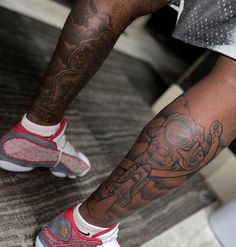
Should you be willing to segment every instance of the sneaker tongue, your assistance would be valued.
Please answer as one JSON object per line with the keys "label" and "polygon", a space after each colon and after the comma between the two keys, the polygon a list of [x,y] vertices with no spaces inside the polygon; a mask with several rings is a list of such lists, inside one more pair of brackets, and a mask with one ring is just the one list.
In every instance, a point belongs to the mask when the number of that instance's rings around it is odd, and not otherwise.
{"label": "sneaker tongue", "polygon": [[114,247],[114,243],[114,242],[116,239],[117,238],[119,229],[118,228],[119,224],[116,225],[116,226],[109,228],[101,232],[94,235],[92,236],[99,239],[105,244],[107,245],[103,245],[109,247],[109,243],[113,244],[113,245],[110,245]]}
{"label": "sneaker tongue", "polygon": [[77,153],[73,146],[66,140],[65,130],[66,130],[67,125],[65,122],[58,131],[52,138],[51,140],[55,142],[57,145],[58,149],[63,150],[63,152],[73,156],[76,156],[77,158]]}
{"label": "sneaker tongue", "polygon": [[51,137],[51,140],[57,144],[58,148],[59,148],[64,138],[65,134],[64,134],[66,129],[66,125],[67,126],[65,122],[64,126],[61,126],[59,130],[55,133],[55,135]]}

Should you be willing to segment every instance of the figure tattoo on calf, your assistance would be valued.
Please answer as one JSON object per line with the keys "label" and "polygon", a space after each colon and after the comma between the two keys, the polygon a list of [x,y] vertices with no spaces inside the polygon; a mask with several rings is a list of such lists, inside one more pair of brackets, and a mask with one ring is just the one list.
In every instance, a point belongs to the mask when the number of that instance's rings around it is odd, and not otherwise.
{"label": "figure tattoo on calf", "polygon": [[[188,178],[207,164],[217,153],[222,148],[221,141],[221,137],[223,130],[222,124],[216,120],[212,122],[208,129],[197,123],[192,117],[189,109],[186,109],[188,113],[184,114],[176,112],[165,112],[160,114],[147,125],[142,132],[133,147],[119,166],[111,175],[109,179],[89,198],[86,205],[90,216],[100,220],[113,222],[116,218],[122,218],[127,215],[132,211],[165,194],[175,187],[185,182]],[[99,208],[99,212],[95,211]]]}
{"label": "figure tattoo on calf", "polygon": [[96,5],[98,1],[92,0],[81,0],[71,13],[67,20],[66,24],[67,28],[62,33],[56,50],[41,87],[38,95],[28,115],[31,120],[38,119],[45,123],[52,124],[59,122],[66,108],[97,70],[104,60],[112,48],[118,36],[114,34],[112,21],[109,15],[98,10]]}

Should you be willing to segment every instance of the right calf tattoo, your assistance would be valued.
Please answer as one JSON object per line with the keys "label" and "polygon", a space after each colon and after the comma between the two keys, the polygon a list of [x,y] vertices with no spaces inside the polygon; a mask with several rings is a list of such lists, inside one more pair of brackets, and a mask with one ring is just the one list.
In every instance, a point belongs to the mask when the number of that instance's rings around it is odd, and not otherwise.
{"label": "right calf tattoo", "polygon": [[145,205],[149,202],[165,194],[177,186],[182,184],[191,176],[207,164],[224,146],[221,139],[223,131],[223,126],[218,120],[214,120],[209,127],[204,127],[197,123],[191,115],[191,111],[186,100],[184,108],[187,112],[185,114],[168,110],[164,111],[151,121],[144,129],[130,151],[117,169],[112,174],[108,180],[88,199],[86,203],[87,211],[91,218],[100,222],[104,222],[104,225],[116,222],[119,219],[129,215],[132,211]]}

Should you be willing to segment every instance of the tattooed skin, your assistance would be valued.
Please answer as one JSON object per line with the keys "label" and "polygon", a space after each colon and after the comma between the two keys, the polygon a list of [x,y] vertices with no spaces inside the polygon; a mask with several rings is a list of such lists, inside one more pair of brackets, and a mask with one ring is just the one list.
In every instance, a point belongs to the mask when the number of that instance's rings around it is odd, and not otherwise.
{"label": "tattooed skin", "polygon": [[[28,115],[31,120],[39,120],[44,123],[49,124],[55,124],[60,120],[65,110],[68,105],[96,71],[112,48],[118,36],[114,32],[111,17],[107,14],[103,13],[97,9],[95,0],[82,0],[69,16],[66,24],[67,28],[65,28],[63,32],[56,50],[39,93]],[[77,10],[82,14],[78,15]]]}
{"label": "tattooed skin", "polygon": [[90,216],[102,222],[113,222],[118,218],[123,218],[132,211],[165,194],[175,187],[185,182],[188,178],[207,164],[214,157],[221,147],[221,137],[223,130],[222,124],[218,121],[213,121],[207,129],[197,123],[192,117],[186,103],[184,107],[188,111],[185,114],[176,112],[164,112],[160,114],[147,125],[126,157],[121,163],[119,167],[114,171],[110,177],[86,202],[87,210]]}
{"label": "tattooed skin", "polygon": [[58,123],[63,115],[65,110],[74,98],[99,68],[111,50],[119,36],[124,30],[136,17],[153,12],[166,5],[168,3],[164,0],[155,1],[151,0],[142,1],[144,0],[78,0],[67,20],[43,82],[36,99],[33,104],[27,116],[33,122],[44,125],[50,125]]}

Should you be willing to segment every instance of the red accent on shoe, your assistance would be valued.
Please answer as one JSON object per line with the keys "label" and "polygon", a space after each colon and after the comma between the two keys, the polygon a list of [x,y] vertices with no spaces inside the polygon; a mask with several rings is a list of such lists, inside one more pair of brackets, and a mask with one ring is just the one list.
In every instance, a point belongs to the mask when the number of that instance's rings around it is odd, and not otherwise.
{"label": "red accent on shoe", "polygon": [[49,138],[49,140],[53,141],[55,138],[59,136],[66,126],[66,119],[64,116],[61,120],[60,125],[60,127],[56,133]]}
{"label": "red accent on shoe", "polygon": [[[1,167],[6,170],[11,169],[11,171],[19,171],[16,169],[26,166],[32,168],[45,167],[49,168],[52,173],[56,176],[64,177],[64,175],[72,178],[76,178],[78,176],[83,176],[89,171],[90,165],[85,158],[82,153],[75,149],[74,155],[73,152],[72,145],[68,143],[63,135],[66,127],[66,119],[63,117],[61,120],[59,129],[54,135],[49,138],[33,133],[25,128],[20,121],[11,131],[10,131],[4,135],[4,140],[1,145],[2,145],[2,150],[7,157],[9,162],[11,162],[15,166],[19,166],[16,168],[9,168],[4,162],[5,168]],[[60,144],[64,145],[61,150]],[[67,151],[67,143],[69,146]],[[42,140],[43,142],[38,141]]]}
{"label": "red accent on shoe", "polygon": [[69,221],[70,221],[72,227],[77,234],[79,238],[80,238],[87,241],[95,241],[95,240],[99,243],[97,244],[102,244],[102,241],[98,239],[93,236],[92,237],[88,237],[84,235],[79,232],[76,225],[74,221],[73,213],[74,211],[74,206],[73,208],[67,209],[64,213],[64,218],[68,220]]}
{"label": "red accent on shoe", "polygon": [[29,131],[23,127],[23,126],[20,121],[16,126],[12,128],[13,131],[17,133],[24,133],[29,134],[41,139],[52,142],[51,140],[47,138],[42,136]]}
{"label": "red accent on shoe", "polygon": [[54,139],[59,136],[64,129],[66,125],[66,119],[64,117],[61,119],[60,126],[60,127],[56,133],[49,138],[39,135],[29,131],[23,127],[23,126],[20,121],[16,126],[12,128],[16,133],[24,133],[29,134],[41,139],[52,142],[54,143]]}
{"label": "red accent on shoe", "polygon": [[100,232],[93,235],[92,237],[96,238],[100,236],[109,232],[114,229],[117,225],[114,225]]}

